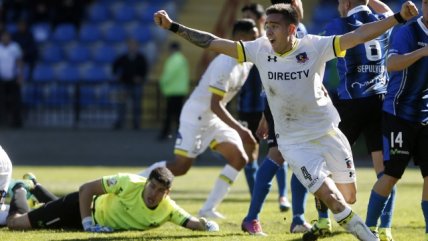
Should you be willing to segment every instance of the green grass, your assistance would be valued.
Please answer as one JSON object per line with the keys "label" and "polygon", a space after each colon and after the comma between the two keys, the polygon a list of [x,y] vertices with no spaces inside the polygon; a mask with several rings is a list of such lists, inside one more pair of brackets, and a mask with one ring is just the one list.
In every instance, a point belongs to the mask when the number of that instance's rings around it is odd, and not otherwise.
{"label": "green grass", "polygon": [[[18,232],[9,230],[5,228],[0,229],[0,240],[16,240],[22,241],[55,240],[163,240],[253,240],[257,239],[264,240],[300,240],[301,234],[290,234],[289,229],[291,218],[291,212],[283,213],[279,212],[277,201],[277,190],[275,180],[271,193],[268,197],[261,215],[261,220],[264,231],[270,235],[266,238],[249,236],[240,231],[241,222],[247,211],[249,204],[249,196],[244,176],[241,174],[228,196],[220,206],[219,211],[226,215],[228,219],[218,221],[221,229],[219,233],[211,233],[192,231],[171,224],[167,224],[157,229],[143,232],[121,232],[110,234],[96,234],[81,232],[51,231],[47,230]],[[396,241],[405,240],[423,240],[425,224],[420,207],[420,200],[422,188],[422,179],[418,169],[408,169],[398,187],[398,195],[393,224],[393,234]],[[102,176],[119,172],[129,172],[134,173],[138,172],[139,168],[73,167],[29,167],[21,166],[14,168],[13,176],[19,178],[26,172],[30,171],[36,174],[39,181],[55,193],[60,195],[77,190],[80,184],[86,181],[96,179]],[[194,215],[198,212],[210,190],[221,168],[205,168],[193,167],[186,176],[176,178],[171,196],[181,206]],[[375,180],[374,172],[370,169],[361,168],[357,170],[358,180],[358,201],[353,207],[354,211],[365,219],[366,209],[370,190]],[[339,241],[356,240],[345,232],[334,222],[334,235],[326,240],[334,240]],[[308,199],[306,218],[309,221],[317,218],[312,195]]]}

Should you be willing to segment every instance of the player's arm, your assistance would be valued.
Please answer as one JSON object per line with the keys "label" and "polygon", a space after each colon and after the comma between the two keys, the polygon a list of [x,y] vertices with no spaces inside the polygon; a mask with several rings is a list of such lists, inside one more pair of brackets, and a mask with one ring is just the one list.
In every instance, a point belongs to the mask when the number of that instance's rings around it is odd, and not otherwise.
{"label": "player's arm", "polygon": [[369,6],[377,13],[384,14],[389,14],[390,12],[391,16],[393,13],[389,6],[381,1],[379,0],[369,0],[368,5]]}
{"label": "player's arm", "polygon": [[266,119],[264,113],[263,113],[258,125],[258,127],[256,131],[256,135],[257,135],[259,139],[263,139],[263,140],[267,138],[268,137],[269,127]]}
{"label": "player's arm", "polygon": [[187,222],[185,226],[187,228],[193,230],[209,231],[212,232],[219,231],[219,227],[217,223],[213,221],[206,220],[205,218],[199,218],[199,219],[195,217],[190,217]]}
{"label": "player's arm", "polygon": [[341,36],[339,40],[339,48],[343,51],[353,47],[357,45],[368,41],[373,39],[377,37],[383,33],[387,30],[395,25],[400,22],[406,21],[418,15],[418,10],[412,1],[408,1],[403,4],[401,10],[399,13],[392,15],[382,20],[370,23],[365,24],[353,31],[348,33]]}
{"label": "player's arm", "polygon": [[250,130],[241,125],[230,113],[221,103],[223,96],[220,95],[215,93],[212,93],[211,102],[211,110],[225,123],[232,128],[236,130],[239,134],[243,142],[242,143],[255,145],[256,141],[252,134]]}
{"label": "player's arm", "polygon": [[231,40],[221,38],[214,35],[213,34],[195,29],[193,29],[172,21],[164,10],[160,10],[154,14],[154,20],[157,25],[165,29],[170,30],[175,33],[181,37],[198,46],[204,48],[233,57],[234,58],[238,58],[237,43]]}
{"label": "player's arm", "polygon": [[412,52],[404,54],[391,54],[387,59],[387,70],[390,71],[400,71],[410,66],[420,59],[428,56],[428,46],[427,46],[420,48]]}
{"label": "player's arm", "polygon": [[106,193],[103,187],[102,178],[94,181],[88,182],[79,187],[79,204],[80,212],[82,219],[82,225],[85,231],[92,232],[111,232],[114,230],[110,228],[98,225],[93,223],[92,218],[91,205],[93,196],[101,195]]}

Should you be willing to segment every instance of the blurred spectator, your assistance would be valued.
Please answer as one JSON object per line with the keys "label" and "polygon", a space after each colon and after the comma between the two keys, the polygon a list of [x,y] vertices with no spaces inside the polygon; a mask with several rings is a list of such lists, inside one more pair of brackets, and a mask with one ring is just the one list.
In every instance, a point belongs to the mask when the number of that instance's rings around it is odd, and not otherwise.
{"label": "blurred spectator", "polygon": [[114,126],[115,129],[121,129],[123,126],[126,114],[126,103],[129,97],[132,101],[133,123],[133,129],[139,129],[140,127],[141,110],[142,102],[143,85],[146,81],[146,77],[148,70],[148,65],[145,56],[139,52],[139,45],[137,41],[133,39],[128,39],[128,52],[118,57],[113,64],[113,73],[118,79],[121,86],[121,89],[119,97],[118,116],[117,120]]}
{"label": "blurred spectator", "polygon": [[35,66],[35,64],[38,58],[38,50],[33,34],[28,28],[27,23],[24,21],[20,21],[18,24],[17,32],[12,35],[12,39],[19,44],[23,52],[23,62],[28,65],[29,71],[28,75],[31,80],[32,73]]}
{"label": "blurred spectator", "polygon": [[166,140],[171,133],[171,126],[174,122],[178,128],[180,115],[184,100],[189,92],[189,68],[187,58],[180,52],[181,48],[178,42],[172,42],[169,47],[170,55],[167,59],[164,65],[162,74],[160,78],[160,89],[162,94],[166,99],[166,107],[165,118],[161,132],[159,136],[159,140]]}
{"label": "blurred spectator", "polygon": [[3,15],[2,17],[2,21],[6,23],[11,22],[16,22],[23,19],[28,20],[29,14],[29,10],[28,6],[29,1],[25,0],[4,0],[2,1],[1,2]]}
{"label": "blurred spectator", "polygon": [[30,9],[31,15],[30,20],[31,18],[31,23],[40,23],[42,22],[47,23],[51,23],[53,20],[53,11],[51,3],[52,0],[30,0],[31,4]]}
{"label": "blurred spectator", "polygon": [[21,107],[21,92],[20,87],[23,81],[23,70],[22,53],[21,49],[17,43],[12,42],[10,34],[5,31],[1,33],[0,46],[0,116],[0,120],[5,120],[9,119],[9,113],[12,113],[11,124],[14,128],[19,128],[22,126]]}
{"label": "blurred spectator", "polygon": [[78,29],[80,26],[81,21],[83,17],[84,8],[85,4],[85,1],[81,0],[58,0],[60,1],[55,1],[56,5],[55,9],[54,22],[53,24],[54,28],[60,24],[66,23],[70,23],[72,24]]}

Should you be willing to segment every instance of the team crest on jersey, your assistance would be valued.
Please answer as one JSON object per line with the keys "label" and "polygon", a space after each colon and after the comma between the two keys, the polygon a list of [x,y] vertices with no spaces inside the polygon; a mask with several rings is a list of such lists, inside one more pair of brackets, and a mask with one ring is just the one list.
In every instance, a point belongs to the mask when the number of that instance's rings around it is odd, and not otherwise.
{"label": "team crest on jersey", "polygon": [[309,61],[309,59],[306,52],[304,52],[299,54],[296,56],[296,58],[298,63],[305,63],[308,59]]}
{"label": "team crest on jersey", "polygon": [[114,177],[107,179],[107,186],[112,186],[116,184],[117,183],[117,179]]}

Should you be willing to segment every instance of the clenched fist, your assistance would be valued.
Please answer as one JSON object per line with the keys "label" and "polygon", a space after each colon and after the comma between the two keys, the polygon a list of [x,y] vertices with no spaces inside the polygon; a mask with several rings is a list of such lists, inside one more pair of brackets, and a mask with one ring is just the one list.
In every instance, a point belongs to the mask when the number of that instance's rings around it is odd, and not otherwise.
{"label": "clenched fist", "polygon": [[171,25],[172,21],[173,22],[169,17],[166,11],[164,10],[160,10],[155,13],[154,14],[154,20],[155,24],[165,29],[169,29]]}
{"label": "clenched fist", "polygon": [[414,17],[418,16],[418,10],[414,3],[412,1],[408,1],[404,3],[403,3],[402,7],[400,11],[400,14],[405,21],[406,19],[406,21]]}

